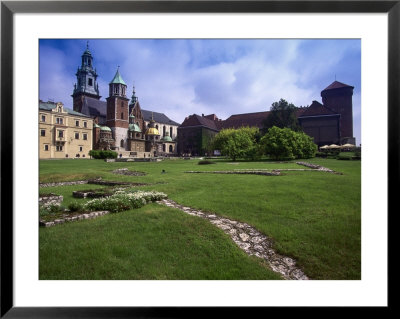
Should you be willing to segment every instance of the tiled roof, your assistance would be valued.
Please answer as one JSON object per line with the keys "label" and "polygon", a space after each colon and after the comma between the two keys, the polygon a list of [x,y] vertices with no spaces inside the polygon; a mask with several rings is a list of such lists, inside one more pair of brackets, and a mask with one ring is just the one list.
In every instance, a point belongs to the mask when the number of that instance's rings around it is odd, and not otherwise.
{"label": "tiled roof", "polygon": [[332,83],[322,91],[328,90],[342,88],[348,87],[355,88],[352,86],[350,86],[346,84],[336,81],[335,81]]}
{"label": "tiled roof", "polygon": [[107,102],[105,101],[97,100],[97,99],[85,96],[83,101],[82,112],[83,113],[93,118],[98,117],[101,124],[105,124],[107,106]]}
{"label": "tiled roof", "polygon": [[[39,102],[39,109],[44,110],[50,111],[56,107],[57,106],[55,103],[51,102]],[[68,114],[73,115],[85,117],[90,117],[86,115],[75,111],[71,109],[65,107],[63,108]]]}
{"label": "tiled roof", "polygon": [[264,111],[266,112],[262,112],[248,113],[231,115],[228,119],[222,121],[222,128],[239,128],[245,126],[262,128],[263,124],[262,125],[263,120],[267,118],[267,117],[270,112],[268,111]]}
{"label": "tiled roof", "polygon": [[300,110],[304,110],[300,113],[300,112],[296,115],[299,117],[315,116],[324,115],[333,115],[337,114],[337,113],[327,107],[316,101],[313,101],[311,105],[309,107],[305,108],[301,108]]}
{"label": "tiled roof", "polygon": [[188,116],[180,126],[181,128],[185,127],[202,126],[209,128],[213,130],[219,131],[219,129],[214,121],[202,116],[195,114]]}
{"label": "tiled roof", "polygon": [[144,109],[141,110],[144,120],[146,121],[150,121],[152,117],[152,112],[153,114],[153,118],[155,122],[164,124],[173,125],[179,126],[180,124],[168,118],[164,113],[154,112],[147,110],[142,110]]}

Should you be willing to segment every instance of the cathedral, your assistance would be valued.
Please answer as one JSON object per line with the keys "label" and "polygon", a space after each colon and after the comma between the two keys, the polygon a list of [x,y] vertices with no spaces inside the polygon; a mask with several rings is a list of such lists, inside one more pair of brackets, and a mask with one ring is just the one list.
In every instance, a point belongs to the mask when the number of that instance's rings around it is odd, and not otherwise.
{"label": "cathedral", "polygon": [[93,57],[87,44],[86,50],[82,53],[81,65],[77,70],[76,75],[77,81],[74,85],[73,94],[73,110],[88,116],[94,119],[93,138],[93,149],[104,150],[113,150],[125,157],[139,157],[172,156],[177,154],[176,139],[178,123],[171,120],[165,115],[161,113],[142,110],[134,88],[130,100],[127,96],[127,85],[121,75],[119,67],[117,69],[115,75],[109,84],[109,94],[105,101],[101,100],[97,79],[99,75],[93,65]]}

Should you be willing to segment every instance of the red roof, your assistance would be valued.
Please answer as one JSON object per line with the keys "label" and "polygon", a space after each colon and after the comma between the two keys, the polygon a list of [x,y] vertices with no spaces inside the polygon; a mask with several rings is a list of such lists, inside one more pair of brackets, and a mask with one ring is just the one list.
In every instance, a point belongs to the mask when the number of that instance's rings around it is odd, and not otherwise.
{"label": "red roof", "polygon": [[267,116],[271,112],[268,111],[264,112],[247,113],[243,114],[236,114],[231,116],[227,119],[220,124],[222,124],[222,128],[238,128],[247,126],[252,127],[256,127],[263,128],[263,123],[262,125],[263,120],[267,118]]}
{"label": "red roof", "polygon": [[343,88],[348,87],[355,88],[352,86],[350,86],[346,84],[336,81],[335,81],[332,83],[327,87],[323,90],[323,91],[327,90]]}
{"label": "red roof", "polygon": [[305,108],[301,108],[302,112],[298,112],[297,115],[299,117],[315,116],[322,115],[333,115],[338,114],[327,107],[316,101],[313,101],[311,105],[309,107]]}
{"label": "red roof", "polygon": [[203,126],[215,130],[219,130],[219,129],[214,121],[207,118],[203,116],[200,116],[196,114],[194,114],[187,117],[180,126],[181,127]]}

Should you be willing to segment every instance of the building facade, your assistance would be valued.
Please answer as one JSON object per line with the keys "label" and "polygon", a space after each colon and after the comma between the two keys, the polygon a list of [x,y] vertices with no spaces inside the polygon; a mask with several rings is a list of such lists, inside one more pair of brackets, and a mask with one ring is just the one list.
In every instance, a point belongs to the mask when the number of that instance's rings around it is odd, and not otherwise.
{"label": "building facade", "polygon": [[45,159],[56,158],[60,159],[71,158],[89,158],[89,152],[92,148],[93,119],[83,114],[64,108],[62,103],[47,102],[39,101],[39,159]]}
{"label": "building facade", "polygon": [[185,118],[182,124],[178,128],[178,154],[184,156],[196,156],[211,155],[210,143],[213,137],[219,132],[221,128],[219,119],[213,114],[207,116],[194,114]]}

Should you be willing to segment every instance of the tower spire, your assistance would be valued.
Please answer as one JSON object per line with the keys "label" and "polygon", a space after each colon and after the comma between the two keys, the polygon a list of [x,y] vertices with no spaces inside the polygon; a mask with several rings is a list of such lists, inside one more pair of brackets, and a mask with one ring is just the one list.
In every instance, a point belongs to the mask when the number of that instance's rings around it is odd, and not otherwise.
{"label": "tower spire", "polygon": [[98,75],[96,70],[93,67],[93,57],[89,49],[89,41],[86,41],[86,48],[81,57],[81,66],[77,68],[76,77],[76,84],[75,82],[72,96],[74,100],[74,110],[80,112],[82,109],[82,98],[85,96],[91,97],[99,100],[100,98],[99,90],[97,80]]}

